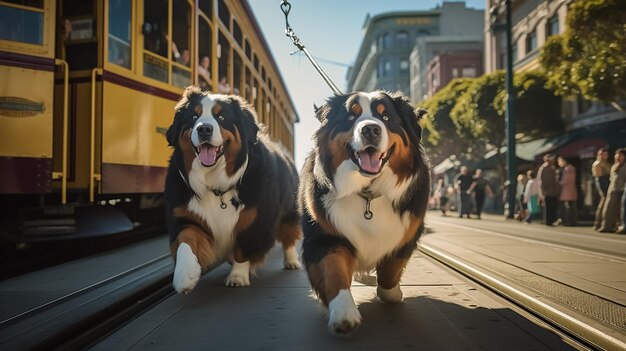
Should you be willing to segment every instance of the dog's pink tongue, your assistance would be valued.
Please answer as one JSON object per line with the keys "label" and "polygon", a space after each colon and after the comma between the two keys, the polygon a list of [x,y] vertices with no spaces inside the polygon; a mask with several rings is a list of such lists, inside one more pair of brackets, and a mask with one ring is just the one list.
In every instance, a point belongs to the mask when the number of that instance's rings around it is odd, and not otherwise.
{"label": "dog's pink tongue", "polygon": [[206,166],[210,166],[214,164],[216,161],[217,151],[217,147],[210,145],[206,144],[202,144],[200,147],[200,151],[198,155],[199,158],[202,164]]}
{"label": "dog's pink tongue", "polygon": [[370,152],[363,151],[358,153],[359,155],[359,164],[362,169],[368,172],[372,173],[376,173],[380,171],[382,165],[381,154],[379,151]]}

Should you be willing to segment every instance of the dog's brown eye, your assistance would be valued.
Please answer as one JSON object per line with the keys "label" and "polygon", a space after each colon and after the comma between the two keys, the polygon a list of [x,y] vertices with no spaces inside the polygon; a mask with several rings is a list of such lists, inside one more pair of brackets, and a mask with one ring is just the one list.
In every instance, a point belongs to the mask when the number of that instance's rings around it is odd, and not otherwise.
{"label": "dog's brown eye", "polygon": [[383,118],[382,116],[383,120],[388,121],[389,120],[388,116],[383,116]]}
{"label": "dog's brown eye", "polygon": [[217,117],[219,118],[219,119],[223,121],[224,119],[225,118],[221,115]]}
{"label": "dog's brown eye", "polygon": [[355,116],[351,115],[349,115],[348,118],[350,120],[354,120]]}

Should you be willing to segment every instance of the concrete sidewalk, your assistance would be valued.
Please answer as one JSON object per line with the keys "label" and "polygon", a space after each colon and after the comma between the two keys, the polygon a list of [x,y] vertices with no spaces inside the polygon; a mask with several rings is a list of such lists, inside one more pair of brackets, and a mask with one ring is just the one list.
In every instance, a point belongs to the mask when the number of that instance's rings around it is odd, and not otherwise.
{"label": "concrete sidewalk", "polygon": [[230,268],[226,263],[203,277],[194,291],[188,295],[175,295],[153,308],[95,346],[95,350],[127,349],[176,350],[392,350],[407,349],[430,350],[567,350],[572,349],[559,336],[529,320],[515,308],[456,274],[444,269],[438,264],[417,252],[410,261],[401,283],[405,298],[402,304],[383,304],[376,298],[375,276],[365,275],[353,283],[352,290],[363,319],[362,327],[349,337],[332,336],[327,329],[327,316],[325,310],[312,295],[305,271],[286,271],[282,269],[282,254],[280,248],[275,248],[264,267],[252,281],[252,286],[244,288],[224,288],[224,280]]}

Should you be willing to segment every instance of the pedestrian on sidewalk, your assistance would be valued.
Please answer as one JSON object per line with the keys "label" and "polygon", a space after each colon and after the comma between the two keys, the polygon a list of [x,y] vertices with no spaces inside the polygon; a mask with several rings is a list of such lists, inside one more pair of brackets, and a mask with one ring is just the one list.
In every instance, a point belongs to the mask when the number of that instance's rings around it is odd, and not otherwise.
{"label": "pedestrian on sidewalk", "polygon": [[592,164],[591,171],[594,181],[595,186],[600,198],[597,208],[595,212],[594,229],[597,230],[601,227],[603,209],[606,201],[607,193],[610,180],[610,173],[611,165],[608,161],[609,155],[608,149],[604,148],[598,149],[596,161]]}
{"label": "pedestrian on sidewalk", "polygon": [[625,181],[625,186],[622,197],[621,212],[621,226],[617,228],[617,233],[622,234],[626,234],[626,183]]}
{"label": "pedestrian on sidewalk", "polygon": [[527,223],[531,223],[532,219],[542,211],[539,205],[539,195],[540,191],[539,186],[539,182],[537,181],[535,172],[532,170],[528,170],[527,175],[528,181],[525,190],[524,197],[524,201],[526,205],[527,209],[527,215],[525,220]]}
{"label": "pedestrian on sidewalk", "polygon": [[561,186],[561,190],[559,198],[561,211],[561,218],[565,226],[572,226],[576,225],[577,215],[577,196],[576,173],[575,167],[568,162],[566,158],[562,157],[558,157],[558,162],[561,172],[559,183]]}
{"label": "pedestrian on sidewalk", "polygon": [[526,217],[527,213],[526,209],[526,205],[524,202],[524,198],[525,188],[528,180],[524,174],[518,174],[517,178],[516,191],[516,197],[517,214],[515,218],[520,221],[523,221]]}
{"label": "pedestrian on sidewalk", "polygon": [[459,200],[458,202],[459,210],[459,217],[463,217],[465,215],[470,219],[471,207],[471,193],[469,189],[473,182],[473,178],[469,174],[467,166],[462,166],[459,173],[455,178],[455,188],[457,192]]}
{"label": "pedestrian on sidewalk", "polygon": [[607,192],[607,197],[602,216],[604,217],[600,228],[599,229],[600,232],[615,232],[621,211],[620,211],[622,199],[626,182],[626,167],[624,164],[626,160],[626,149],[617,149],[615,155],[615,162],[611,168],[610,177],[610,183]]}
{"label": "pedestrian on sidewalk", "polygon": [[484,207],[485,196],[492,197],[493,195],[493,191],[490,186],[487,180],[482,177],[482,169],[477,169],[473,178],[473,182],[469,189],[470,193],[474,190],[475,197],[477,218],[481,220],[481,216],[483,205]]}
{"label": "pedestrian on sidewalk", "polygon": [[435,203],[436,205],[442,213],[442,217],[447,215],[448,205],[449,200],[447,192],[447,187],[444,183],[444,178],[439,178],[436,185],[434,193]]}
{"label": "pedestrian on sidewalk", "polygon": [[557,218],[558,197],[560,192],[560,186],[557,180],[555,161],[554,155],[547,154],[543,158],[544,162],[540,167],[537,174],[537,178],[540,186],[540,202],[543,207],[543,214],[544,224],[551,226],[556,222]]}

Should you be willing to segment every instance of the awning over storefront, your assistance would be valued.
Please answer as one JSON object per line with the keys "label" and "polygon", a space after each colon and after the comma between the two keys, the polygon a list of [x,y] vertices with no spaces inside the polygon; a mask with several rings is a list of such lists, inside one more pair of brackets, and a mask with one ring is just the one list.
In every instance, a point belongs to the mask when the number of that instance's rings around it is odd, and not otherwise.
{"label": "awning over storefront", "polygon": [[[538,153],[540,153],[554,146],[554,141],[546,138],[523,143],[517,143],[516,146],[517,165],[534,162],[534,156]],[[484,159],[478,164],[478,168],[485,169],[491,169],[496,167],[497,154],[495,149],[486,153]],[[508,148],[504,147],[500,148],[500,157],[505,159]]]}
{"label": "awning over storefront", "polygon": [[626,147],[626,119],[622,119],[617,121],[593,125],[573,130],[555,139],[554,146],[535,154],[535,162],[541,162],[544,155],[548,153],[558,156],[569,157],[577,157],[585,159],[595,158],[596,153],[599,148],[605,147],[612,151],[618,148]]}
{"label": "awning over storefront", "polygon": [[456,167],[455,159],[453,160],[449,157],[434,167],[433,168],[433,173],[436,175],[442,174]]}

